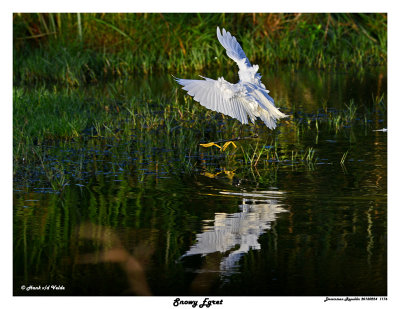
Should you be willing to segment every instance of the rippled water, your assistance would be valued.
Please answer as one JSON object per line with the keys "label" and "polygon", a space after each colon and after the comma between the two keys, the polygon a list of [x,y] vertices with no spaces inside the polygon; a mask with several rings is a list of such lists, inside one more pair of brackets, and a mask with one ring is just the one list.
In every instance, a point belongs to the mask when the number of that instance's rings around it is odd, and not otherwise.
{"label": "rippled water", "polygon": [[[16,173],[14,181],[14,294],[21,295],[292,295],[302,296],[323,295],[387,295],[387,261],[387,132],[375,131],[386,127],[386,113],[373,114],[367,125],[356,125],[336,131],[310,128],[298,138],[285,123],[280,125],[283,147],[290,147],[295,143],[315,148],[318,158],[313,164],[296,164],[292,161],[267,161],[255,167],[246,166],[228,170],[229,165],[222,155],[203,148],[197,153],[184,154],[198,163],[194,173],[187,173],[174,163],[180,159],[175,150],[142,145],[134,141],[103,140],[73,145],[44,145],[48,154],[45,163],[55,167],[62,161],[75,180],[60,193],[47,183],[40,166],[32,167],[27,176]],[[315,113],[323,104],[340,111],[352,98],[358,106],[371,106],[371,97],[386,93],[386,76],[378,71],[360,74],[309,72],[272,72],[266,77],[274,95],[289,110]],[[167,91],[168,81],[158,79],[133,83],[126,95],[133,94],[141,87],[154,88],[154,95]],[[53,290],[22,290],[22,287],[54,285]],[[347,150],[348,155],[343,165],[339,162]],[[148,150],[146,157],[137,155]]]}

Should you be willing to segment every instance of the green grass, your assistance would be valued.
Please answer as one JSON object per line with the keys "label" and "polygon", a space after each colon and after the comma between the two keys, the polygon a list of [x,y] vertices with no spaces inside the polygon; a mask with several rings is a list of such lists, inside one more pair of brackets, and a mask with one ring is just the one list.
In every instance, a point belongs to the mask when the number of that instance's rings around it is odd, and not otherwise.
{"label": "green grass", "polygon": [[190,71],[199,74],[204,69],[211,67],[224,68],[229,61],[223,48],[216,39],[216,26],[224,27],[238,38],[250,61],[274,68],[287,65],[293,68],[303,67],[330,68],[355,66],[361,68],[370,65],[386,65],[387,29],[386,14],[234,14],[80,14],[39,13],[35,14],[14,14],[13,20],[14,30],[14,82],[26,84],[55,82],[71,86],[83,85],[108,78],[122,77],[137,74],[147,74],[159,71],[175,74]]}

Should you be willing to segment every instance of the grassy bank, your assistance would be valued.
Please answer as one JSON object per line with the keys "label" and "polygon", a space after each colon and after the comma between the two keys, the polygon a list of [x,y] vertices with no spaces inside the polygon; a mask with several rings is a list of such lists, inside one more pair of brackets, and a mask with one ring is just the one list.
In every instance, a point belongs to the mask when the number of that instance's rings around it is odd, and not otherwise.
{"label": "grassy bank", "polygon": [[75,86],[97,81],[101,79],[128,76],[132,74],[145,74],[160,71],[171,73],[190,71],[199,71],[207,67],[224,67],[228,61],[224,51],[216,39],[216,26],[224,27],[237,37],[251,61],[267,65],[271,69],[284,65],[320,68],[329,68],[354,66],[361,67],[372,65],[386,65],[387,25],[386,14],[205,14],[78,14],[38,13],[36,14],[14,14],[14,82],[26,84],[53,82]]}

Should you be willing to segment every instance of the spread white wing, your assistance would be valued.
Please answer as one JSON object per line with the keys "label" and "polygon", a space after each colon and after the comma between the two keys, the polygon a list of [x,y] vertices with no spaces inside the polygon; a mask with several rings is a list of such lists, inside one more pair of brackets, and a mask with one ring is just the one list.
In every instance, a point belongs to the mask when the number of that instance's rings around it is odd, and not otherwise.
{"label": "spread white wing", "polygon": [[238,89],[238,86],[230,83],[221,78],[214,80],[203,76],[204,80],[198,80],[180,79],[176,78],[176,81],[183,86],[183,89],[187,91],[189,95],[193,96],[195,100],[208,109],[219,112],[239,120],[242,124],[248,124],[248,115],[253,123],[255,119],[250,110],[250,107],[242,90]]}
{"label": "spread white wing", "polygon": [[222,35],[219,27],[217,27],[217,35],[218,39],[221,44],[226,50],[227,55],[238,64],[240,69],[242,63],[246,64],[247,68],[251,66],[250,62],[246,56],[242,48],[234,36],[232,36],[229,31],[228,33],[225,29],[222,29]]}
{"label": "spread white wing", "polygon": [[226,50],[227,55],[237,63],[239,67],[239,76],[240,82],[236,84],[231,84],[221,77],[217,81],[203,76],[204,80],[196,80],[180,79],[176,78],[176,80],[195,100],[208,109],[219,112],[239,120],[242,124],[248,124],[248,118],[254,123],[257,117],[261,118],[268,128],[273,129],[276,127],[276,121],[287,116],[278,110],[274,105],[274,100],[268,95],[268,91],[261,82],[261,76],[257,73],[258,65],[251,66],[249,61],[240,45],[232,35],[224,29],[221,31],[217,26],[217,36],[220,43]]}

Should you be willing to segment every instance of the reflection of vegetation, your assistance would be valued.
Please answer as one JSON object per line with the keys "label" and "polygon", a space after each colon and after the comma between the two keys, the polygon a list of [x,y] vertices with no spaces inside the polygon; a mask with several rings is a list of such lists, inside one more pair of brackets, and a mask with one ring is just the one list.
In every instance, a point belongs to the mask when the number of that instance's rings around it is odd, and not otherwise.
{"label": "reflection of vegetation", "polygon": [[386,39],[387,23],[386,14],[257,14],[103,14],[99,13],[85,14],[37,13],[39,14],[14,14],[14,42],[16,50],[14,57],[15,80],[24,82],[41,81],[56,81],[70,85],[80,85],[111,76],[123,77],[136,72],[153,72],[157,70],[181,72],[191,69],[200,70],[208,66],[221,66],[223,62],[222,52],[215,40],[215,30],[217,26],[224,27],[240,39],[249,58],[253,62],[268,63],[269,67],[278,66],[285,62],[296,67],[300,65],[321,68],[352,65],[362,66],[370,64],[386,64]]}
{"label": "reflection of vegetation", "polygon": [[129,290],[126,291],[137,295],[151,295],[145,274],[145,268],[143,265],[149,257],[152,250],[149,248],[135,248],[135,252],[140,250],[144,263],[136,256],[131,255],[122,244],[120,240],[113,230],[108,228],[91,224],[84,224],[79,227],[79,239],[85,239],[92,240],[99,244],[102,248],[103,251],[87,254],[77,257],[77,262],[85,264],[89,263],[93,264],[110,262],[113,263],[118,263],[127,275],[129,284]]}
{"label": "reflection of vegetation", "polygon": [[[109,249],[118,247],[117,242],[106,237],[119,237],[125,249],[139,260],[143,258],[141,248],[158,248],[160,244],[165,243],[165,237],[169,236],[169,250],[162,252],[158,251],[154,258],[159,259],[165,258],[169,261],[166,267],[172,265],[179,256],[183,233],[194,230],[195,221],[193,215],[188,213],[181,205],[187,200],[180,195],[168,198],[169,186],[173,186],[173,182],[163,183],[149,195],[145,188],[133,188],[131,184],[137,181],[134,176],[124,179],[120,182],[109,182],[107,175],[100,175],[83,189],[76,187],[65,191],[62,201],[56,194],[49,200],[34,201],[35,194],[22,195],[14,202],[17,207],[14,225],[15,231],[15,283],[45,284],[51,281],[66,285],[66,294],[85,294],[97,291],[99,295],[119,294],[123,292],[120,288],[125,284],[124,280],[116,281],[116,274],[120,271],[117,266],[100,266],[82,265],[84,252],[98,254],[99,262],[102,260],[101,251]],[[82,220],[105,227],[92,229],[85,225],[81,226]],[[119,284],[114,289],[108,285],[108,277]],[[96,269],[100,270],[98,280],[93,283],[93,276],[96,276]],[[111,232],[106,227],[116,228],[118,232]],[[82,237],[89,240],[82,243]],[[159,235],[160,230],[167,232]],[[150,180],[146,186],[151,186]],[[23,201],[28,198],[33,201]],[[94,254],[86,257],[95,257]],[[15,291],[20,293],[20,288]]]}
{"label": "reflection of vegetation", "polygon": [[[354,288],[354,294],[385,293],[380,286],[371,292],[371,282],[365,282],[364,278],[372,275],[376,283],[385,283],[385,224],[383,219],[386,215],[385,176],[381,169],[357,171],[356,166],[349,164],[347,174],[340,173],[333,180],[332,173],[327,173],[321,168],[311,172],[306,169],[297,169],[293,173],[282,167],[277,177],[277,169],[262,169],[256,180],[260,188],[278,187],[284,190],[289,189],[283,201],[289,209],[259,240],[261,247],[259,251],[251,250],[241,258],[240,274],[233,274],[229,283],[216,288],[209,282],[198,283],[194,274],[183,273],[183,267],[218,269],[221,259],[221,255],[211,255],[198,260],[185,261],[183,265],[175,262],[195,243],[196,233],[200,233],[202,220],[212,220],[216,213],[237,213],[242,195],[221,196],[221,190],[237,191],[236,185],[229,177],[221,174],[212,179],[202,176],[188,177],[177,175],[164,179],[157,179],[155,174],[146,175],[146,181],[142,184],[135,169],[117,177],[112,173],[97,173],[104,168],[99,157],[97,170],[85,187],[70,186],[65,190],[61,199],[58,195],[31,192],[15,194],[14,241],[14,260],[15,292],[20,294],[20,284],[46,284],[54,281],[67,287],[66,294],[83,295],[119,295],[130,287],[123,267],[109,263],[83,264],[81,258],[84,253],[97,254],[100,262],[105,249],[115,247],[115,242],[108,244],[101,240],[102,233],[111,230],[107,235],[115,235],[129,254],[139,259],[143,256],[140,248],[151,248],[154,252],[151,258],[144,263],[150,290],[156,295],[170,295],[190,293],[192,279],[203,287],[204,294],[255,295],[291,295],[302,292],[315,295],[325,295],[334,288],[341,294],[350,287]],[[83,222],[90,222],[100,227],[92,232],[93,243],[89,238],[83,243],[80,239],[79,228]],[[247,183],[243,173],[234,175],[243,181],[239,188],[254,188],[251,177]],[[379,183],[380,191],[372,192],[370,188],[377,188],[374,183]],[[243,277],[253,287],[243,286]],[[363,276],[353,276],[361,271],[361,264]],[[298,185],[302,190],[292,191]],[[301,289],[295,287],[302,281]],[[372,158],[378,162],[383,158]],[[198,280],[204,277],[200,272]],[[218,277],[211,282],[218,282]]]}

